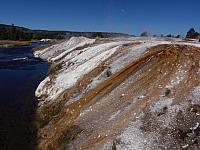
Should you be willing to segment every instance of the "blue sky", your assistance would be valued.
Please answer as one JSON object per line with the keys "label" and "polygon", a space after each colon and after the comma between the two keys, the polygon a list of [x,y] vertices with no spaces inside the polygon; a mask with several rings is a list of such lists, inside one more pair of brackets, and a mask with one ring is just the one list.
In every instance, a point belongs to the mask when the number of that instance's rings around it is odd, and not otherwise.
{"label": "blue sky", "polygon": [[99,31],[122,32],[133,34],[138,34],[143,31],[146,30],[152,33],[158,34],[162,33],[166,34],[170,33],[175,34],[185,34],[190,27],[195,27],[196,31],[200,31],[200,12],[199,8],[200,4],[200,0],[1,0],[0,11],[0,23],[13,24],[30,28],[35,29],[63,30],[84,31]]}

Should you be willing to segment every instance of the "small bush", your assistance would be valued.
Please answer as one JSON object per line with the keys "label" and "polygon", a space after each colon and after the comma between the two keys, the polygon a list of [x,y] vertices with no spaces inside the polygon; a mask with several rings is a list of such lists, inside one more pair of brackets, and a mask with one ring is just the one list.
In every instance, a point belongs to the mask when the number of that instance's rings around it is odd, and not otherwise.
{"label": "small bush", "polygon": [[194,28],[191,28],[187,33],[186,38],[197,39],[200,35],[198,32],[196,32]]}
{"label": "small bush", "polygon": [[150,34],[146,31],[144,32],[142,32],[141,35],[143,37],[148,37]]}
{"label": "small bush", "polygon": [[102,33],[98,32],[94,32],[96,33],[93,33],[92,38],[103,38],[103,37]]}

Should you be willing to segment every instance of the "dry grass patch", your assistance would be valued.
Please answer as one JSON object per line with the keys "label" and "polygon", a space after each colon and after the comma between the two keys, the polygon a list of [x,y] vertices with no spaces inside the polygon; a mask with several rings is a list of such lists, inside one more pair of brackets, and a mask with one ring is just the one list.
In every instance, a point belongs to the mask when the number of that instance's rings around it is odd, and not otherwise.
{"label": "dry grass patch", "polygon": [[39,51],[47,48],[51,46],[49,45],[41,45],[43,46],[38,46],[33,48],[32,50],[35,51]]}
{"label": "dry grass patch", "polygon": [[18,41],[4,40],[0,40],[0,47],[10,47],[23,46],[28,46],[32,44],[32,41]]}

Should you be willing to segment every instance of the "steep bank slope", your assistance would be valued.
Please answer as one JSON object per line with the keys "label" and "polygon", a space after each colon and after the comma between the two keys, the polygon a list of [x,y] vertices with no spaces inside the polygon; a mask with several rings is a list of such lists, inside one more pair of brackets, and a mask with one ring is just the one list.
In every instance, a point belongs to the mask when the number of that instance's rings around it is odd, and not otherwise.
{"label": "steep bank slope", "polygon": [[[53,61],[52,68],[49,75],[38,87],[35,95],[39,97],[38,114],[38,128],[39,126],[38,139],[39,149],[140,149],[198,149],[200,141],[200,104],[199,100],[200,94],[199,82],[200,70],[200,48],[195,47],[191,44],[180,42],[173,43],[154,39],[150,40],[126,38],[120,39],[103,39],[94,41],[84,38],[87,43],[77,47],[72,46],[64,47],[65,43],[54,49],[54,47],[44,50],[47,54],[50,51],[59,51],[59,53],[54,53],[45,58]],[[78,45],[82,42],[81,38],[73,38],[66,43],[74,43],[69,41],[80,41],[73,45]]]}

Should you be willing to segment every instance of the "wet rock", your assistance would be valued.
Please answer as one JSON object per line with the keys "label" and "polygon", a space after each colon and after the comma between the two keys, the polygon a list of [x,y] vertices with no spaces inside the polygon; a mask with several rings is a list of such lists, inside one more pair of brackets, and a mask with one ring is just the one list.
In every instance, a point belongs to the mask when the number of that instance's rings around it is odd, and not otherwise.
{"label": "wet rock", "polygon": [[113,74],[112,73],[109,69],[106,73],[106,76],[109,77]]}
{"label": "wet rock", "polygon": [[166,98],[167,97],[170,95],[171,91],[170,89],[166,89],[165,94]]}

